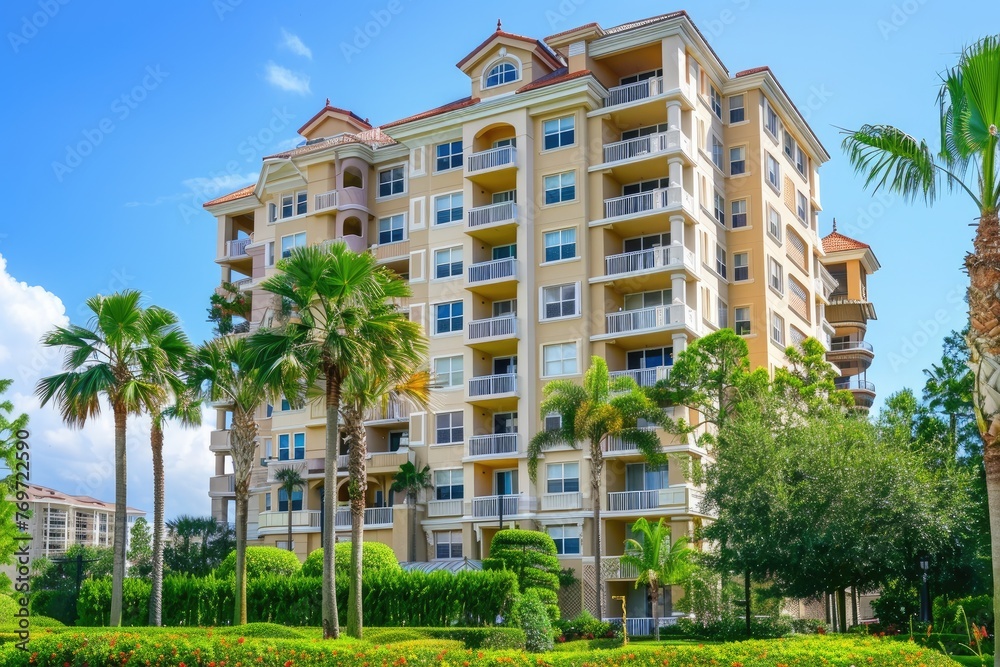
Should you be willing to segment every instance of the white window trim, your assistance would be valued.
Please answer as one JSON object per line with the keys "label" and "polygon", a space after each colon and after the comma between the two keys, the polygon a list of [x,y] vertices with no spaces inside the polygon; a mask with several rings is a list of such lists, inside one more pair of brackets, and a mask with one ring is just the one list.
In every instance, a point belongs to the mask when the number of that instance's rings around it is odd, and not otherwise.
{"label": "white window trim", "polygon": [[[580,339],[571,339],[569,340],[562,340],[550,341],[543,344],[539,344],[539,355],[538,359],[540,360],[539,377],[544,379],[549,378],[564,378],[581,376],[583,374],[582,367]],[[573,373],[550,375],[545,375],[545,364],[544,351],[546,347],[561,345],[571,345],[575,347],[576,353],[577,371]]]}
{"label": "white window trim", "polygon": [[[780,246],[783,244],[783,235],[782,233],[783,229],[780,214],[774,207],[768,204],[765,212],[767,217],[765,221],[766,234]],[[771,212],[773,212],[778,215],[778,235],[776,236],[772,233],[770,220]]]}
{"label": "white window trim", "polygon": [[[557,172],[544,174],[541,175],[541,186],[542,199],[541,208],[553,208],[565,205],[576,204],[580,199],[580,181],[577,168]],[[545,178],[553,176],[560,176],[569,173],[574,173],[574,198],[570,200],[564,200],[550,204],[545,203]]]}
{"label": "white window trim", "polygon": [[[448,173],[464,169],[466,149],[464,140],[462,136],[448,140],[443,140],[432,145],[433,154],[431,155],[434,162],[433,169],[431,173],[435,175]],[[459,166],[450,168],[443,170],[437,170],[437,163],[438,158],[437,153],[437,147],[441,145],[454,143],[456,141],[461,141],[463,145],[461,154],[462,158]]]}
{"label": "white window trim", "polygon": [[540,262],[539,266],[548,266],[575,261],[582,259],[579,253],[580,247],[579,236],[580,238],[580,230],[578,226],[571,226],[567,227],[560,227],[555,229],[543,230],[542,235],[541,251],[543,258],[546,250],[545,243],[545,238],[546,234],[565,231],[571,229],[575,230],[576,234],[576,239],[574,243],[577,254],[572,257],[549,261],[544,261]]}
{"label": "white window trim", "polygon": [[[408,166],[406,161],[402,161],[397,163],[377,166],[374,180],[375,196],[376,201],[380,202],[400,198],[407,197],[409,193],[409,189]],[[379,195],[379,173],[396,168],[401,167],[403,171],[403,189],[402,193],[392,194],[384,197]]]}
{"label": "white window trim", "polygon": [[[465,224],[467,210],[464,195],[464,190],[459,189],[451,191],[438,193],[431,195],[429,229],[446,229]],[[452,221],[445,223],[438,223],[436,219],[437,213],[436,203],[439,198],[446,197],[450,197],[458,194],[463,195],[463,205],[462,203],[463,215],[459,220]]]}
{"label": "white window trim", "polygon": [[[466,327],[469,321],[467,317],[465,302],[463,298],[442,299],[428,303],[428,329],[430,337],[435,338],[446,338],[460,336],[464,336]],[[455,302],[463,302],[463,326],[461,330],[442,333],[438,333],[436,329],[437,320],[436,317],[436,306],[443,304],[457,303]]]}
{"label": "white window trim", "polygon": [[[582,317],[582,283],[579,281],[573,281],[566,283],[557,283],[546,285],[542,285],[538,287],[538,302],[539,306],[538,315],[538,319],[539,323],[544,323],[562,321],[580,318]],[[576,289],[575,304],[576,302],[576,314],[556,317],[552,318],[545,318],[544,289],[548,287],[559,287],[571,284],[575,285]],[[572,260],[559,260],[562,261],[574,261]]]}
{"label": "white window trim", "polygon": [[[576,147],[580,141],[578,140],[579,134],[577,124],[577,118],[575,113],[567,115],[559,115],[540,119],[541,129],[541,143],[542,147],[539,153],[553,153],[562,150]],[[544,147],[545,139],[544,124],[548,121],[565,119],[566,118],[572,118],[574,123],[574,141],[570,144],[547,149]]]}
{"label": "white window trim", "polygon": [[[458,279],[464,279],[467,266],[465,262],[465,258],[464,245],[461,243],[442,246],[438,246],[431,249],[431,258],[430,267],[431,271],[434,275],[429,277],[429,282],[434,283],[441,283],[451,281]],[[463,264],[461,274],[440,278],[436,277],[437,261],[437,252],[445,250],[453,250],[456,248],[462,249],[463,253],[462,262]]]}
{"label": "white window trim", "polygon": [[[520,58],[513,53],[503,52],[483,66],[480,78],[480,90],[484,91],[498,88],[520,82],[523,77],[523,64]],[[491,86],[487,86],[486,82],[489,74],[492,69],[504,61],[508,61],[515,65],[517,78],[512,81]]]}
{"label": "white window trim", "polygon": [[464,354],[442,354],[430,358],[430,367],[432,375],[432,382],[436,383],[437,376],[436,369],[436,362],[441,359],[447,359],[462,358],[462,368],[463,379],[461,384],[442,387],[434,386],[434,391],[439,392],[452,392],[463,389],[466,383],[465,364],[465,358]]}
{"label": "white window trim", "polygon": [[[464,409],[446,409],[439,412],[429,413],[433,415],[431,422],[430,427],[432,433],[434,442],[430,443],[430,446],[449,447],[460,445],[464,445],[468,438],[466,421]],[[444,443],[439,443],[436,441],[437,435],[437,416],[444,414],[453,414],[460,413],[463,415],[463,440]],[[454,429],[453,425],[450,429]]]}
{"label": "white window trim", "polygon": [[[376,245],[391,245],[395,243],[401,243],[410,239],[407,211],[403,211],[397,213],[386,215],[376,217],[375,224]],[[377,242],[377,238],[380,232],[379,225],[382,220],[388,220],[397,216],[401,216],[403,224],[403,239],[400,241],[381,244]]]}

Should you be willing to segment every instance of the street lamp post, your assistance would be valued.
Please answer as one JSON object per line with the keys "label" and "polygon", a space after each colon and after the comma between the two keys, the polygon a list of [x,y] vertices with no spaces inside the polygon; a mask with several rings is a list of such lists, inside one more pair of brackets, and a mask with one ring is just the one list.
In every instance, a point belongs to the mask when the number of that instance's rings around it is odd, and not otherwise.
{"label": "street lamp post", "polygon": [[930,564],[929,555],[921,555],[919,562],[922,576],[922,582],[920,596],[920,621],[925,622],[930,622],[931,618],[930,599],[928,581],[928,573]]}

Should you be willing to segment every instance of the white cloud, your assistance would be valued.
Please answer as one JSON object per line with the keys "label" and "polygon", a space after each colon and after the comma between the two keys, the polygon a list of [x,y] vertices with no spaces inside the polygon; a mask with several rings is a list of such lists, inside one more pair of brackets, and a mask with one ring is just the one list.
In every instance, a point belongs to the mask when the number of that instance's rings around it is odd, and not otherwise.
{"label": "white cloud", "polygon": [[269,60],[265,68],[266,80],[271,84],[283,90],[303,94],[310,93],[310,76],[300,73],[294,72]]}
{"label": "white cloud", "polygon": [[282,31],[282,46],[297,55],[302,56],[311,60],[312,58],[312,50],[304,44],[300,37],[295,34],[289,32],[283,28]]}
{"label": "white cloud", "polygon": [[[71,494],[92,496],[110,502],[114,500],[114,449],[112,416],[107,409],[80,430],[70,429],[64,425],[56,408],[51,405],[41,407],[33,392],[37,379],[61,371],[62,354],[39,344],[41,336],[55,326],[66,326],[70,320],[83,325],[87,318],[84,303],[67,317],[67,309],[59,297],[40,286],[20,282],[8,273],[5,258],[0,254],[0,311],[5,313],[4,327],[0,327],[0,377],[12,378],[14,382],[6,397],[13,402],[16,412],[29,414],[31,481]],[[208,451],[209,434],[214,423],[214,411],[206,410],[202,428],[186,430],[172,424],[166,430],[164,452],[166,475],[166,516],[171,517],[181,513],[208,515],[212,506],[207,495],[209,477],[214,474],[214,454]],[[129,504],[152,513],[152,474],[147,419],[129,419],[128,434]]]}
{"label": "white cloud", "polygon": [[[134,200],[126,202],[122,205],[127,208],[148,207],[155,207],[165,203],[172,203],[187,199],[193,199],[197,204],[228,193],[257,182],[259,175],[255,172],[250,172],[243,174],[226,174],[207,177],[194,177],[183,180],[181,184],[187,189],[183,192],[166,195],[161,195],[149,201]],[[280,146],[285,145],[286,141],[281,141],[277,151],[286,150]]]}

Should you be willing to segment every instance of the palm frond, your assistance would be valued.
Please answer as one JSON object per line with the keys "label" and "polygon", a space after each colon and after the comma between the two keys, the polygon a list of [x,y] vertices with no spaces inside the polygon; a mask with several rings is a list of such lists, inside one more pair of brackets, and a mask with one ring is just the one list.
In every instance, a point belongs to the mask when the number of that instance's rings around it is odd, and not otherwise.
{"label": "palm frond", "polygon": [[897,128],[887,125],[865,125],[857,130],[843,130],[844,137],[842,145],[855,172],[865,176],[865,186],[870,187],[876,192],[885,189],[910,201],[922,196],[928,203],[933,203],[937,195],[938,166],[930,149],[924,141],[919,141]]}

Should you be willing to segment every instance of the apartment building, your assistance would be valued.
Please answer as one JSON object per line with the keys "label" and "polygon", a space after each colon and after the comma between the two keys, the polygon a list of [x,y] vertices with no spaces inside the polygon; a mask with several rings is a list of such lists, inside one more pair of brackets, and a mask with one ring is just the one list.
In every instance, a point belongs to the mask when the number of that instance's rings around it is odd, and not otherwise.
{"label": "apartment building", "polygon": [[[340,239],[357,252],[368,251],[410,282],[414,296],[401,306],[425,329],[436,386],[428,409],[398,403],[370,418],[366,538],[391,544],[401,559],[407,558],[408,511],[416,511],[421,536],[418,560],[436,562],[487,557],[491,538],[501,524],[547,531],[581,583],[561,596],[565,614],[597,606],[590,575],[600,566],[605,576],[604,610],[611,610],[611,595],[626,595],[634,632],[648,631],[651,614],[644,591],[634,589],[635,573],[619,563],[630,526],[639,516],[668,518],[676,535],[690,533],[703,519],[699,490],[685,479],[681,464],[652,466],[629,444],[611,441],[599,499],[589,493],[589,456],[569,446],[546,452],[535,483],[529,479],[525,452],[527,440],[559,418],[538,412],[544,384],[556,378],[580,380],[593,354],[605,358],[613,372],[649,386],[668,374],[674,357],[697,337],[728,326],[747,339],[753,365],[771,368],[784,362],[783,348],[813,335],[829,346],[835,331],[825,315],[837,283],[823,265],[828,260],[817,233],[820,204],[819,168],[830,157],[768,67],[730,74],[685,12],[677,12],[606,29],[592,23],[539,40],[507,32],[500,26],[456,65],[469,84],[469,95],[434,109],[375,127],[354,112],[327,104],[300,129],[302,145],[264,159],[258,183],[204,204],[217,221],[217,258],[223,282],[233,282],[252,297],[251,330],[270,321],[274,301],[258,285],[293,248]],[[290,502],[295,550],[301,558],[320,545],[325,425],[322,405],[291,411],[287,405],[261,406],[260,464],[254,475],[250,533],[262,543],[285,545]],[[224,520],[233,489],[227,469],[227,416],[223,405],[211,443],[219,463],[211,484],[214,514]],[[433,487],[414,510],[389,490],[394,472],[407,459],[433,470]],[[273,486],[275,471],[293,464],[310,481],[304,491],[288,499]],[[708,456],[696,443],[660,433],[665,452],[695,460]],[[345,471],[339,475],[337,538],[350,536]],[[592,506],[602,505],[603,557],[596,561],[591,549]],[[669,595],[660,615],[671,616]]]}

